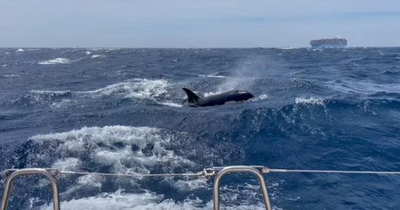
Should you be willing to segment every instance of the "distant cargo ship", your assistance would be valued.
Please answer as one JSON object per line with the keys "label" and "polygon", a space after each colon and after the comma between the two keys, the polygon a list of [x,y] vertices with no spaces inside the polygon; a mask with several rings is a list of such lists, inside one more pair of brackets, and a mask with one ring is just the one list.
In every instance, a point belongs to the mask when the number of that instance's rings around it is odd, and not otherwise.
{"label": "distant cargo ship", "polygon": [[310,41],[310,45],[314,48],[339,48],[347,46],[347,40],[343,38],[335,37],[337,38],[324,39],[312,40]]}

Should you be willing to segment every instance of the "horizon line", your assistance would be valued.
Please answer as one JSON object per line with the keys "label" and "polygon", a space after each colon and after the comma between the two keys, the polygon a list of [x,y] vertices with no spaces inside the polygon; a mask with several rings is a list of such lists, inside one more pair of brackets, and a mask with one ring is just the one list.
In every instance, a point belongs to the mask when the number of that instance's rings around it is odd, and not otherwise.
{"label": "horizon line", "polygon": [[[104,48],[113,49],[253,49],[257,48],[270,49],[294,48],[302,48],[323,49],[332,49],[330,48],[314,48],[310,46],[304,47],[306,46],[292,46],[272,47],[264,47],[258,46],[250,47],[252,46],[246,47],[216,47],[218,46],[210,47],[123,47],[101,46],[103,47],[96,46],[98,47],[90,46],[81,46],[77,47],[71,46],[58,46],[52,47],[44,46],[46,47],[40,46],[31,47],[23,46],[14,46],[6,47],[0,46],[0,49],[24,49],[22,48],[29,49],[63,49],[61,48],[68,49],[85,49],[92,48],[106,49]],[[400,46],[347,46],[345,47],[333,47],[333,49],[358,48],[393,48],[400,47]]]}

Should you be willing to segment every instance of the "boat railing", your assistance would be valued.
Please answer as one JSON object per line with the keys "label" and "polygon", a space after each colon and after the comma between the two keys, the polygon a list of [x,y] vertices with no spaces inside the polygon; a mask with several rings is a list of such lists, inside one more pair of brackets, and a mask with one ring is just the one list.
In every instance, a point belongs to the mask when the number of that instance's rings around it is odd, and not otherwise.
{"label": "boat railing", "polygon": [[42,175],[50,180],[53,196],[53,210],[60,210],[60,203],[58,185],[58,176],[63,175],[96,175],[103,176],[126,177],[161,177],[172,176],[201,177],[214,178],[213,189],[213,210],[220,210],[220,183],[223,176],[230,173],[245,172],[250,173],[256,176],[259,182],[266,210],[272,210],[265,181],[263,175],[269,173],[322,173],[353,174],[364,174],[387,175],[400,175],[400,172],[380,171],[350,171],[328,170],[302,170],[280,169],[273,169],[262,166],[226,166],[222,167],[216,167],[206,168],[197,173],[157,174],[123,174],[101,173],[81,172],[61,170],[52,168],[37,168],[15,169],[9,169],[4,172],[5,180],[5,184],[2,197],[0,210],[6,210],[9,202],[11,188],[14,181],[17,177],[31,175]]}

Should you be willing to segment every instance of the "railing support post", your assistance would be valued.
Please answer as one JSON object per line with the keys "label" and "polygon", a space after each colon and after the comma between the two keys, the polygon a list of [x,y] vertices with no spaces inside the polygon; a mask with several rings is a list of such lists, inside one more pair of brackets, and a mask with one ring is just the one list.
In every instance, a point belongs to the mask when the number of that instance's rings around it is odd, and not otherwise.
{"label": "railing support post", "polygon": [[219,196],[220,192],[220,182],[222,177],[228,173],[235,172],[248,172],[253,174],[258,178],[263,196],[264,201],[266,210],[272,210],[270,203],[266,186],[263,176],[255,167],[249,166],[228,166],[230,167],[225,167],[220,170],[215,176],[214,180],[213,193],[213,209],[215,210],[219,210],[220,208]]}
{"label": "railing support post", "polygon": [[30,175],[35,174],[39,174],[43,175],[49,179],[51,183],[53,196],[53,209],[56,210],[60,210],[59,194],[56,175],[57,176],[59,172],[59,170],[55,169],[51,169],[31,168],[27,168],[29,169],[7,170],[5,172],[6,179],[5,181],[5,185],[2,198],[0,210],[6,210],[7,208],[10,195],[10,192],[12,184],[15,178],[19,176]]}

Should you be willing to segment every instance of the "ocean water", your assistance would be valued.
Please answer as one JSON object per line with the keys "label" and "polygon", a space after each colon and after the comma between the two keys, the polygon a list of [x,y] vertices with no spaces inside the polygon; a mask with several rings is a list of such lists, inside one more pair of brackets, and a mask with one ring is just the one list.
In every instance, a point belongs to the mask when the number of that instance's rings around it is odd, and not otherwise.
{"label": "ocean water", "polygon": [[[1,172],[8,168],[51,167],[64,170],[111,173],[184,173],[199,172],[205,167],[235,165],[263,165],[271,168],[344,170],[400,171],[400,48],[372,48],[314,49],[305,48],[273,49],[35,49],[2,48],[0,52],[0,148],[3,160],[0,164]],[[113,209],[118,210],[137,209],[212,209],[212,179],[200,178],[112,178],[93,176],[63,175],[59,177],[61,209]],[[271,201],[274,210],[318,209],[400,209],[400,177],[387,175],[301,174],[271,174],[265,175]],[[221,199],[222,209],[264,209],[256,178],[247,174],[227,176],[222,183]],[[9,209],[52,209],[50,183],[40,177],[18,179],[13,190]],[[182,87],[188,88],[203,96],[234,89],[248,90],[257,97],[250,101],[211,107],[188,107],[182,103],[186,97]]]}

